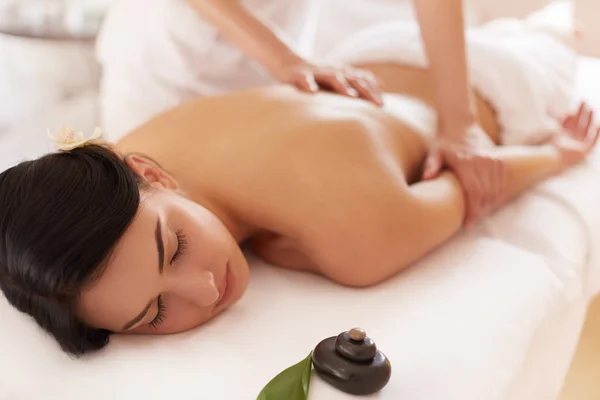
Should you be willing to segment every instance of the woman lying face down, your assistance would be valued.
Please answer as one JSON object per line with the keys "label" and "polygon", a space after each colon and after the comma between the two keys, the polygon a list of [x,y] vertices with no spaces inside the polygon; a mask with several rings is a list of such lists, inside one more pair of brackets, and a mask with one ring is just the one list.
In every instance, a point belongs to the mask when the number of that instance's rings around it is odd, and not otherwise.
{"label": "woman lying face down", "polygon": [[43,328],[54,334],[68,352],[78,354],[103,347],[107,343],[109,332],[154,333],[161,334],[179,332],[197,326],[217,315],[240,298],[248,282],[248,265],[235,239],[219,219],[206,209],[177,193],[172,182],[159,174],[153,182],[140,177],[108,147],[92,145],[66,152],[51,154],[34,161],[22,163],[1,175],[3,211],[1,215],[3,240],[0,275],[2,291],[17,308],[32,315]]}
{"label": "woman lying face down", "polygon": [[[401,112],[324,94],[304,95],[285,88],[268,88],[193,102],[174,110],[139,128],[116,146],[93,142],[26,161],[0,174],[0,288],[12,306],[29,315],[56,340],[67,353],[79,355],[105,347],[112,333],[168,334],[190,330],[210,320],[241,299],[249,280],[249,267],[239,245],[248,242],[259,256],[278,266],[319,274],[345,286],[368,286],[387,280],[423,257],[460,230],[465,217],[465,196],[457,178],[447,171],[432,181],[420,182],[418,178],[428,146],[422,136],[403,123]],[[508,201],[533,184],[583,160],[595,144],[599,132],[591,126],[591,112],[584,108],[565,122],[565,131],[539,147],[498,147],[495,151],[506,171],[506,192],[502,202]]]}

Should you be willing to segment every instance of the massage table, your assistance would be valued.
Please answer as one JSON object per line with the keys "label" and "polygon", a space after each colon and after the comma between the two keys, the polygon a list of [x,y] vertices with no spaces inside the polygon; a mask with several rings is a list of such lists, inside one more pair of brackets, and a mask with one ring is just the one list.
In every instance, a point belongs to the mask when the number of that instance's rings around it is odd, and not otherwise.
{"label": "massage table", "polygon": [[[540,185],[471,230],[463,232],[405,272],[385,284],[369,289],[343,288],[317,276],[275,268],[250,255],[252,270],[248,292],[236,306],[206,325],[184,334],[160,337],[126,336],[114,337],[106,350],[79,360],[70,359],[33,322],[0,299],[0,400],[151,399],[254,399],[266,383],[279,372],[306,357],[320,340],[356,326],[364,327],[391,361],[393,370],[389,384],[375,398],[387,400],[552,399],[559,393],[582,328],[587,306],[600,289],[600,156],[595,152],[588,162]],[[0,136],[1,168],[48,150],[50,145],[42,139],[44,128],[32,121]],[[39,119],[57,123],[65,118],[78,126],[90,125],[96,97],[91,93],[64,104]],[[600,110],[600,60],[582,59],[578,78],[581,95]],[[310,400],[344,400],[352,398],[331,388],[313,372]]]}

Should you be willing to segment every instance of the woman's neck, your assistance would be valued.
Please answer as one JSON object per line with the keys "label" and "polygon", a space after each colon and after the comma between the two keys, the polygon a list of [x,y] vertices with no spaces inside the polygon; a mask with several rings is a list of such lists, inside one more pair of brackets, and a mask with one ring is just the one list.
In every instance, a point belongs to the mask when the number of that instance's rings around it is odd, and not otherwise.
{"label": "woman's neck", "polygon": [[255,235],[259,230],[258,228],[252,226],[244,221],[234,210],[234,209],[223,202],[216,199],[210,199],[203,197],[199,199],[195,195],[194,201],[214,214],[225,226],[239,245]]}

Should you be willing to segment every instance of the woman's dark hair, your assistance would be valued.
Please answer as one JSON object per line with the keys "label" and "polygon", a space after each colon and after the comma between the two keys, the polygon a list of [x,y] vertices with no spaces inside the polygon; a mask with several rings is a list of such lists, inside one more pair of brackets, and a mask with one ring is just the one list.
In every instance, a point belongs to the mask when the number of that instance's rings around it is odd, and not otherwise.
{"label": "woman's dark hair", "polygon": [[24,162],[0,174],[0,288],[10,303],[19,310],[33,317],[38,324],[56,339],[64,351],[75,356],[101,349],[108,344],[110,331],[88,327],[76,315],[76,303],[82,290],[93,284],[103,271],[114,248],[136,215],[140,202],[140,179],[116,153],[103,146],[94,144],[70,151],[50,154],[33,161]]}

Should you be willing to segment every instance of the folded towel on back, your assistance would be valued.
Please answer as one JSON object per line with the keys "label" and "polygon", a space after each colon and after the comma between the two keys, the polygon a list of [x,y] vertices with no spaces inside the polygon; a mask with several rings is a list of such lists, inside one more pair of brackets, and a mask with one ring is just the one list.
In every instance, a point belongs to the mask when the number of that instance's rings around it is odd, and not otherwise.
{"label": "folded towel on back", "polygon": [[[570,111],[575,102],[574,93],[578,57],[576,53],[538,24],[530,24],[527,20],[519,21],[508,20],[503,22],[497,21],[481,26],[467,29],[467,41],[470,77],[474,89],[492,104],[497,114],[502,131],[501,141],[505,144],[523,144],[535,142],[559,128],[557,119]],[[352,63],[395,62],[416,67],[427,67],[428,63],[418,25],[415,21],[390,21],[368,28],[351,36],[328,55],[330,61]]]}

